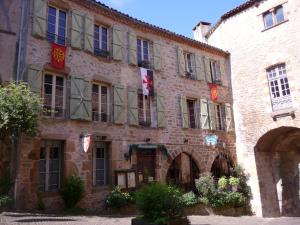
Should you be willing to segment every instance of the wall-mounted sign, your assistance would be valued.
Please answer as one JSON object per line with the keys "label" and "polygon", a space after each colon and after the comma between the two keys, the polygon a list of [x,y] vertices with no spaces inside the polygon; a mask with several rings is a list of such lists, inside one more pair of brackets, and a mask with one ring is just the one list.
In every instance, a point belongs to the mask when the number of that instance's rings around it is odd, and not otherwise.
{"label": "wall-mounted sign", "polygon": [[218,98],[218,92],[217,85],[215,84],[209,84],[211,95],[211,100],[214,102],[216,102]]}
{"label": "wall-mounted sign", "polygon": [[218,136],[216,135],[206,135],[204,138],[205,145],[210,146],[216,146],[218,143]]}
{"label": "wall-mounted sign", "polygon": [[136,171],[134,170],[120,170],[116,171],[116,186],[117,184],[120,188],[125,189],[135,188],[136,186]]}
{"label": "wall-mounted sign", "polygon": [[51,61],[51,65],[56,68],[60,69],[64,69],[65,65],[65,64],[66,47],[65,46],[57,45],[59,44],[52,43]]}

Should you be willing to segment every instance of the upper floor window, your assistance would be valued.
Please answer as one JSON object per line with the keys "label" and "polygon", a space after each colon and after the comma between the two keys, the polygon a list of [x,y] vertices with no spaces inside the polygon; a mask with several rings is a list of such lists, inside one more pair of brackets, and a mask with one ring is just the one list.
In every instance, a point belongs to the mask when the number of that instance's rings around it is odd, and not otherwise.
{"label": "upper floor window", "polygon": [[96,25],[94,27],[94,50],[95,54],[100,56],[107,57],[108,55],[108,31],[107,27]]}
{"label": "upper floor window", "polygon": [[218,130],[225,131],[225,120],[226,118],[225,105],[221,104],[217,104],[215,105],[216,117],[216,129]]}
{"label": "upper floor window", "polygon": [[109,154],[109,150],[107,144],[103,142],[96,141],[94,144],[93,151],[93,185],[96,186],[100,186],[109,184],[109,158],[110,158]]}
{"label": "upper floor window", "polygon": [[217,61],[213,60],[210,60],[209,64],[209,68],[210,70],[208,76],[210,76],[211,81],[213,82],[211,83],[220,83],[221,81],[220,69],[220,65]]}
{"label": "upper floor window", "polygon": [[280,23],[284,21],[285,20],[284,15],[283,7],[282,6],[278,6],[278,7],[272,9],[264,13],[263,12],[263,16],[265,28],[268,28]]}
{"label": "upper floor window", "polygon": [[57,191],[61,188],[62,178],[62,168],[63,168],[62,164],[63,152],[63,142],[61,141],[49,140],[45,141],[42,141],[40,150],[39,173],[40,174],[39,179],[39,191]]}
{"label": "upper floor window", "polygon": [[268,78],[271,97],[272,107],[274,111],[282,109],[291,107],[292,105],[292,101],[289,84],[286,72],[285,64],[281,64],[276,66],[272,67],[267,70],[267,74]]}
{"label": "upper floor window", "polygon": [[94,121],[108,122],[109,118],[109,93],[108,86],[101,84],[93,84],[92,89],[92,117]]}
{"label": "upper floor window", "polygon": [[187,105],[188,115],[188,119],[189,127],[192,128],[196,128],[196,100],[191,99],[187,99]]}
{"label": "upper floor window", "polygon": [[152,123],[151,116],[151,108],[152,102],[151,104],[152,97],[143,95],[142,91],[139,91],[138,96],[138,115],[139,125],[146,126],[151,126],[151,121]]}
{"label": "upper floor window", "polygon": [[57,8],[50,6],[48,8],[48,22],[47,37],[48,41],[56,43],[62,45],[66,45],[66,29],[67,19],[66,12]]}
{"label": "upper floor window", "polygon": [[58,118],[63,118],[65,114],[65,81],[64,77],[59,76],[46,73],[44,77],[43,93],[44,103],[44,116],[46,116]]}
{"label": "upper floor window", "polygon": [[185,67],[186,77],[190,78],[194,78],[194,71],[195,73],[194,69],[195,67],[194,64],[194,58],[193,54],[185,52],[184,51]]}
{"label": "upper floor window", "polygon": [[151,45],[149,41],[137,38],[137,55],[138,65],[142,67],[149,68],[150,66],[150,45]]}

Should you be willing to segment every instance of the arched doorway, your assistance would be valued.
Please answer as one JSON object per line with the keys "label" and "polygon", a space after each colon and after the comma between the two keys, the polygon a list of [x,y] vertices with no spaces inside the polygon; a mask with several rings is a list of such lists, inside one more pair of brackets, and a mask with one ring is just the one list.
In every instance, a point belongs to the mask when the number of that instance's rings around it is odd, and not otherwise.
{"label": "arched doorway", "polygon": [[232,161],[228,155],[224,153],[219,153],[221,154],[218,154],[213,163],[211,169],[211,173],[214,178],[217,179],[221,178],[222,176],[226,176],[226,177],[230,176],[234,166]]}
{"label": "arched doorway", "polygon": [[168,170],[167,177],[167,183],[170,184],[189,190],[194,189],[195,184],[194,180],[199,178],[200,171],[196,163],[192,157],[192,156],[186,153],[182,153],[176,157],[172,162]]}
{"label": "arched doorway", "polygon": [[299,182],[300,145],[300,129],[293,127],[279,127],[268,132],[259,139],[255,147],[255,156],[260,192],[263,216],[269,217],[278,216],[300,216]]}

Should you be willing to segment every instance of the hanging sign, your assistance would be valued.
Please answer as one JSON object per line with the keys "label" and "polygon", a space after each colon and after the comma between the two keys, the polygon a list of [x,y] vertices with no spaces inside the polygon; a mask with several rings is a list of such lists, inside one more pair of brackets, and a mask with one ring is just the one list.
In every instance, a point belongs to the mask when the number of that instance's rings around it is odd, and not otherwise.
{"label": "hanging sign", "polygon": [[214,103],[215,102],[218,100],[218,92],[217,85],[215,84],[209,84],[210,91],[211,95],[211,99]]}
{"label": "hanging sign", "polygon": [[64,69],[65,65],[65,64],[66,47],[65,46],[57,45],[59,44],[52,43],[51,61],[51,65],[56,68],[60,69]]}
{"label": "hanging sign", "polygon": [[82,147],[83,151],[86,153],[88,150],[90,146],[91,140],[91,135],[82,135],[80,136],[80,140]]}
{"label": "hanging sign", "polygon": [[140,68],[141,73],[141,77],[142,85],[143,95],[148,96],[153,96],[154,94],[154,85],[153,76],[153,72],[154,71],[143,68]]}

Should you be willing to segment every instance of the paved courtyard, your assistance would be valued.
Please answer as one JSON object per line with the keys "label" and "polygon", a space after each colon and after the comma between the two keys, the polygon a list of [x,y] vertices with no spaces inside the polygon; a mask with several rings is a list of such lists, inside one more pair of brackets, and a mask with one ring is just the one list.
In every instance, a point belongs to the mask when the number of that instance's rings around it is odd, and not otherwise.
{"label": "paved courtyard", "polygon": [[[29,224],[40,225],[47,225],[51,224],[60,225],[99,225],[130,225],[131,217],[119,217],[97,216],[65,216],[49,215],[37,214],[23,213],[5,212],[0,214],[0,225],[14,225],[18,224],[23,225]],[[192,225],[300,225],[300,217],[296,218],[269,218],[247,217],[233,217],[211,216],[189,216]]]}

